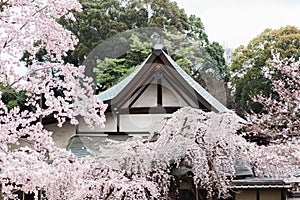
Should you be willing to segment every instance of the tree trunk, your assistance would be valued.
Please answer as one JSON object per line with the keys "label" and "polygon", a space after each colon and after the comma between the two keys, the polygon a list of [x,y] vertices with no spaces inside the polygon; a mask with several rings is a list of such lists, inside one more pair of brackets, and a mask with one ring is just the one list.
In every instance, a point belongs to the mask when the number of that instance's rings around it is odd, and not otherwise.
{"label": "tree trunk", "polygon": [[0,184],[0,200],[3,200],[2,188],[2,184]]}
{"label": "tree trunk", "polygon": [[195,189],[196,189],[195,193],[196,197],[196,200],[199,200],[198,187],[196,185]]}

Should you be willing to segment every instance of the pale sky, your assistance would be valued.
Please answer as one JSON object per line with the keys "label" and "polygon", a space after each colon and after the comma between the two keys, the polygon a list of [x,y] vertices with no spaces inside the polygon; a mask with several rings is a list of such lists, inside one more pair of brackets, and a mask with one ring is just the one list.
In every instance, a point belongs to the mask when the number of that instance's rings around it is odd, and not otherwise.
{"label": "pale sky", "polygon": [[227,48],[235,48],[241,45],[246,45],[252,39],[268,28],[276,29],[288,25],[292,25],[300,28],[300,0],[175,0],[180,8],[184,8],[189,15],[194,14],[199,17],[200,17],[205,27],[205,30],[208,35],[210,41],[216,41]]}

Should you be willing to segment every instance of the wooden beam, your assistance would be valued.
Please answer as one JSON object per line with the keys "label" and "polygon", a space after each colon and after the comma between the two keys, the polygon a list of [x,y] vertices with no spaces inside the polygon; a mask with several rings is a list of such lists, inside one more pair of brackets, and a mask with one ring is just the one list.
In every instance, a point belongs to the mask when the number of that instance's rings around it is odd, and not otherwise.
{"label": "wooden beam", "polygon": [[145,107],[127,108],[119,109],[119,114],[172,114],[179,109],[181,108],[179,107],[165,107],[160,106],[156,107]]}
{"label": "wooden beam", "polygon": [[[87,135],[89,137],[94,137],[92,136],[98,137],[96,136],[102,137],[106,137],[112,135],[112,136],[117,135],[127,135],[142,134],[149,134],[149,132],[134,132],[130,131],[122,132],[124,131],[116,132],[100,132],[102,131],[96,132],[91,132],[93,133],[89,132],[83,131],[78,133],[81,135],[79,136],[83,136]],[[104,136],[99,135],[99,134],[103,134]]]}
{"label": "wooden beam", "polygon": [[117,118],[117,133],[121,132],[120,131],[120,116],[119,111],[116,112]]}
{"label": "wooden beam", "polygon": [[[133,107],[132,106],[141,96],[145,91],[151,84],[152,79],[151,78],[150,82],[145,85],[141,86],[141,89],[140,93],[138,94],[137,95],[130,104],[129,107]],[[133,94],[132,96],[134,96],[137,91],[140,90],[140,89],[137,89]]]}
{"label": "wooden beam", "polygon": [[146,84],[147,82],[146,83],[147,78],[151,77],[153,75],[149,74],[154,72],[153,67],[154,69],[157,64],[155,62],[157,58],[153,53],[150,57],[139,72],[138,72],[132,80],[133,81],[129,82],[127,86],[121,91],[119,93],[112,101],[115,107],[122,107],[123,104],[132,96],[133,92],[137,90],[140,86]]}
{"label": "wooden beam", "polygon": [[157,79],[157,106],[162,106],[162,81],[160,77]]}

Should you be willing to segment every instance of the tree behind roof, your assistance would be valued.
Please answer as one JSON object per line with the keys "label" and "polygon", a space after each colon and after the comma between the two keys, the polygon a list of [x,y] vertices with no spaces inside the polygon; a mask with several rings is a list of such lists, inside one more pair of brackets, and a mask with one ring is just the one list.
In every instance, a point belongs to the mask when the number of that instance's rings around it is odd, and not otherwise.
{"label": "tree behind roof", "polygon": [[234,94],[234,100],[236,104],[235,108],[239,109],[239,114],[244,111],[248,112],[252,110],[259,113],[262,109],[262,104],[256,103],[251,99],[262,92],[264,95],[268,96],[272,94],[272,85],[269,79],[264,76],[264,72],[272,68],[271,62],[272,58],[271,52],[273,49],[274,53],[280,53],[280,58],[294,58],[298,61],[300,54],[300,29],[293,26],[287,26],[276,30],[267,29],[255,38],[251,40],[247,46],[241,46],[233,52],[232,63],[230,67],[234,75],[232,81],[235,89]]}

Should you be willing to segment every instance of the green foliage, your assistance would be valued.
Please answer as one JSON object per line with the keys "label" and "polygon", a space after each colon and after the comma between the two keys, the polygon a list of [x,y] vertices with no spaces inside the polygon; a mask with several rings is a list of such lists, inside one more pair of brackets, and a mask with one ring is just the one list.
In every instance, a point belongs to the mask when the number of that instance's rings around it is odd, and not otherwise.
{"label": "green foliage", "polygon": [[230,71],[226,63],[224,56],[224,50],[222,46],[218,43],[216,42],[212,42],[205,47],[206,52],[208,53],[211,58],[212,62],[217,66],[218,66],[218,72],[220,76],[220,78],[226,82],[228,82],[230,79]]}
{"label": "green foliage", "polygon": [[[163,33],[165,44],[166,45],[170,56],[189,74],[198,82],[205,87],[207,83],[213,79],[215,79],[222,83],[223,88],[225,80],[222,70],[218,64],[222,62],[222,60],[219,62],[209,55],[217,52],[219,47],[219,52],[223,52],[222,48],[219,44],[214,42],[209,46],[203,46],[203,41],[195,41],[193,40],[185,34],[179,34],[167,32],[168,33]],[[96,69],[94,71],[97,75],[97,79],[99,92],[103,91],[118,83],[121,78],[121,76],[129,73],[144,61],[151,52],[149,40],[151,36],[144,33],[132,33],[129,43],[132,49],[126,53],[127,54],[116,59],[108,58],[98,61]],[[206,47],[211,49],[211,52],[206,51]],[[220,59],[222,58],[225,63],[225,61],[222,55]],[[221,67],[227,67],[225,64]]]}
{"label": "green foliage", "polygon": [[218,80],[225,83],[230,79],[230,72],[228,67],[225,62],[224,55],[223,57],[224,51],[223,47],[216,42],[210,43],[206,41],[206,37],[196,40],[187,34],[188,35],[181,34],[177,34],[167,33],[167,38],[166,43],[170,51],[171,56],[177,63],[180,66],[199,83],[204,86],[202,83],[206,77],[213,77]]}
{"label": "green foliage", "polygon": [[233,52],[232,63],[230,67],[234,75],[232,80],[235,88],[234,98],[237,108],[241,109],[241,111],[247,111],[253,110],[256,112],[260,111],[261,107],[252,100],[253,97],[261,93],[268,95],[272,93],[271,82],[264,77],[264,72],[270,69],[272,60],[272,51],[275,53],[280,53],[280,58],[291,57],[298,59],[300,55],[300,29],[293,26],[286,26],[277,30],[267,29],[255,38],[249,42],[248,46],[240,46]]}
{"label": "green foliage", "polygon": [[96,75],[97,83],[98,87],[97,88],[98,92],[107,90],[108,89],[117,83],[123,78],[131,72],[142,62],[147,58],[151,51],[150,47],[150,43],[140,41],[137,35],[133,34],[130,38],[131,42],[130,41],[131,50],[126,53],[123,57],[117,58],[105,58],[102,60],[97,60],[97,66],[93,69]]}
{"label": "green foliage", "polygon": [[[242,106],[243,107],[237,107],[237,111],[241,113],[245,110],[248,111],[252,110],[256,113],[260,112],[262,108],[261,104],[257,103],[252,100],[252,98],[258,94],[262,93],[266,96],[268,96],[271,94],[271,90],[265,88],[271,88],[271,84],[270,80],[264,77],[264,76],[258,68],[252,68],[248,70],[248,71],[244,76],[243,78],[238,81],[235,85],[235,101],[239,102]],[[250,97],[251,99],[248,98]]]}
{"label": "green foliage", "polygon": [[155,0],[157,1],[149,0],[141,0],[143,1],[139,1],[142,3],[144,7],[148,7],[148,21],[147,26],[150,27],[157,27],[165,29],[163,30],[174,31],[178,31],[183,33],[185,30],[189,30],[189,24],[187,15],[184,10],[185,9],[181,9],[177,6],[176,2],[172,2],[169,0]]}
{"label": "green foliage", "polygon": [[[34,58],[35,58],[35,62],[43,62],[49,59],[46,56],[47,52],[46,52],[45,48],[40,48],[38,52],[36,54]],[[20,60],[21,61],[25,62],[25,66],[28,67],[28,66],[33,64],[33,60],[31,59],[32,55],[27,51],[26,50],[23,54],[23,55]]]}
{"label": "green foliage", "polygon": [[0,90],[2,93],[1,99],[5,105],[6,105],[8,109],[11,109],[18,106],[22,110],[23,110],[27,109],[26,104],[25,106],[26,98],[26,92],[24,91],[17,92],[14,88],[11,88],[7,86],[0,84]]}
{"label": "green foliage", "polygon": [[116,59],[106,58],[103,60],[98,60],[97,62],[97,66],[95,69],[95,73],[97,73],[97,82],[99,85],[99,89],[103,91],[109,88],[119,81],[121,77],[122,77],[129,71],[131,70],[126,67],[124,67],[124,63],[125,59],[124,58],[120,59]]}
{"label": "green foliage", "polygon": [[[155,27],[165,33],[165,42],[172,58],[200,83],[203,83],[203,76],[205,69],[214,67],[211,72],[220,80],[227,82],[229,79],[229,70],[225,63],[223,47],[216,42],[210,43],[200,18],[193,15],[188,17],[184,10],[178,7],[176,3],[169,0],[114,0],[110,1],[102,0],[79,0],[83,7],[83,13],[74,13],[77,22],[64,19],[59,20],[62,25],[73,32],[78,38],[79,42],[75,50],[69,53],[65,60],[76,65],[81,64],[92,49],[109,38],[119,33],[144,27]],[[93,63],[88,69],[98,65],[95,69],[99,92],[110,87],[120,79],[120,76],[126,74],[144,61],[151,51],[151,34],[133,31],[130,36],[124,36],[125,44],[118,44],[118,46],[127,47],[131,48],[125,54],[110,58],[101,57],[97,64]],[[114,50],[106,48],[109,52]],[[98,54],[105,55],[105,52]]]}
{"label": "green foliage", "polygon": [[189,17],[189,21],[190,29],[187,34],[190,38],[192,38],[197,41],[202,41],[203,45],[209,44],[208,36],[207,35],[204,30],[205,30],[204,26],[200,18],[194,15],[192,15]]}
{"label": "green foliage", "polygon": [[0,12],[1,12],[6,8],[4,7],[8,5],[8,2],[6,1],[0,1]]}
{"label": "green foliage", "polygon": [[73,32],[75,36],[80,40],[75,50],[69,53],[65,60],[76,65],[82,64],[84,59],[92,49],[103,41],[118,33],[128,30],[144,27],[158,27],[167,30],[175,30],[181,32],[183,32],[189,29],[188,19],[186,14],[183,9],[179,9],[176,3],[168,0],[160,0],[156,1],[148,0],[113,0],[109,1],[105,0],[79,0],[83,7],[83,12],[80,13],[74,12],[76,22],[62,18],[59,22],[66,28]]}

